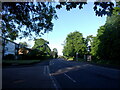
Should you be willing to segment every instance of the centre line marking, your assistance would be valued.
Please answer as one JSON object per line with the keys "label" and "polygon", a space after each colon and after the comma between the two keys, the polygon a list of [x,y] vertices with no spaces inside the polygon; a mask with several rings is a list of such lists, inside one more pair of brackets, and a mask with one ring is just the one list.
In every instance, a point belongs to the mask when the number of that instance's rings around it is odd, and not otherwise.
{"label": "centre line marking", "polygon": [[56,84],[54,79],[50,73],[49,68],[47,65],[46,69],[47,67],[47,71],[49,75],[51,80],[52,80],[53,86],[54,86],[56,90],[58,90],[58,88]]}
{"label": "centre line marking", "polygon": [[46,66],[44,66],[44,72],[43,72],[45,76],[46,74]]}
{"label": "centre line marking", "polygon": [[66,76],[75,83],[76,81],[66,74],[64,72],[65,77]]}

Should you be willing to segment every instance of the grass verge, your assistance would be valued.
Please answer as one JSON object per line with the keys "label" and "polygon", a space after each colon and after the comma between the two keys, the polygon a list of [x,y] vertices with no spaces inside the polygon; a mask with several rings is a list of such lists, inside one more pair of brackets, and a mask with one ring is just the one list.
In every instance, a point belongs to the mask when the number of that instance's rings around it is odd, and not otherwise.
{"label": "grass verge", "polygon": [[28,65],[41,62],[43,60],[2,60],[2,64],[3,66],[14,65]]}
{"label": "grass verge", "polygon": [[71,57],[66,60],[70,61],[73,61],[73,57]]}
{"label": "grass verge", "polygon": [[82,62],[86,62],[91,64],[105,67],[111,68],[120,69],[120,64],[118,63],[113,63],[113,61],[107,60],[95,60],[87,61],[84,59],[79,58],[78,61]]}

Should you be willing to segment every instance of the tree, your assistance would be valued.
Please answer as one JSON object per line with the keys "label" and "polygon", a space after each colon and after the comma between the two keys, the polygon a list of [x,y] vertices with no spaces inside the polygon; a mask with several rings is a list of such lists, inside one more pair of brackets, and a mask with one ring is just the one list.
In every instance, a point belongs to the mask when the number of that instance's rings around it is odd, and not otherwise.
{"label": "tree", "polygon": [[85,43],[85,39],[83,37],[82,33],[81,33],[77,31],[74,32],[67,35],[66,40],[63,51],[63,55],[69,57],[75,57],[77,52],[79,56],[80,57],[84,57],[82,56],[86,53],[86,49],[87,47]]}
{"label": "tree", "polygon": [[57,58],[58,57],[58,53],[57,48],[53,48],[52,54],[53,58]]}
{"label": "tree", "polygon": [[51,51],[50,47],[48,46],[49,42],[41,38],[40,39],[36,39],[35,42],[34,46],[31,48],[39,50],[40,53],[41,51],[43,55],[50,55]]}
{"label": "tree", "polygon": [[86,37],[86,43],[85,41],[87,48],[88,54],[90,54],[91,50],[91,45],[93,42],[94,36],[92,35],[90,35]]}
{"label": "tree", "polygon": [[120,39],[120,28],[119,30],[120,26],[120,14],[119,16],[120,11],[120,7],[116,7],[118,8],[115,8],[113,13],[112,16],[109,17],[108,15],[105,25],[100,27],[100,29],[98,29],[98,33],[92,45],[92,50],[91,52],[93,56],[97,57],[97,59],[110,60],[112,60],[114,62],[119,62],[120,64],[119,58],[118,60],[120,53],[120,41],[119,43]]}
{"label": "tree", "polygon": [[[97,36],[93,38],[93,42],[91,44],[91,52],[90,52],[92,55],[98,59],[100,59],[102,58],[98,55],[103,54],[104,55],[102,52],[102,48],[101,50],[102,45],[100,48],[100,43],[101,43],[99,39],[99,37],[103,34],[105,30],[105,26],[101,26],[98,30],[98,32]],[[99,49],[99,50],[98,51],[98,49]]]}
{"label": "tree", "polygon": [[[57,17],[56,12],[54,6],[53,8],[51,2],[35,2],[37,3],[29,2],[2,2],[2,11],[3,9],[2,14],[2,35],[3,37],[13,39],[13,40],[17,38],[18,36],[21,40],[22,37],[26,37],[31,36],[34,34],[38,36],[40,36],[42,34],[46,33],[48,31],[52,31],[53,25],[52,20],[53,18],[57,19]],[[26,28],[26,30],[22,30],[22,27]]]}
{"label": "tree", "polygon": [[[1,14],[2,14],[2,36],[6,38],[8,38],[14,40],[18,37],[18,38],[29,37],[27,36],[33,37],[33,33],[34,34],[37,36],[41,36],[41,34],[43,34],[49,31],[52,31],[53,27],[52,19],[54,18],[57,19],[57,17],[55,9],[59,9],[65,6],[67,11],[71,10],[73,8],[77,8],[82,9],[83,7],[83,5],[87,4],[87,1],[85,2],[70,2],[71,0],[68,1],[64,0],[63,1],[65,2],[60,2],[55,6],[52,5],[52,2],[35,2],[37,3],[29,2],[2,2],[2,10],[3,10]],[[107,15],[111,15],[111,12],[112,14],[114,4],[111,2],[94,2],[94,6],[93,8],[97,16]],[[27,29],[26,30],[22,30],[23,27]]]}
{"label": "tree", "polygon": [[28,44],[25,42],[20,42],[18,43],[22,46],[20,47],[28,47]]}
{"label": "tree", "polygon": [[[98,0],[94,2],[94,7],[93,8],[96,14],[96,16],[101,16],[102,17],[104,15],[109,15],[110,16],[111,15],[113,10],[114,4],[115,3],[111,2],[111,0],[108,1],[110,2],[104,2],[104,0],[103,1],[102,3],[101,0]],[[71,0],[70,0],[66,2],[66,0],[62,0],[65,2],[60,2],[60,4],[56,5],[56,8],[60,9],[61,8],[63,7],[61,6],[65,6],[67,11],[69,11],[74,8],[77,8],[77,5],[79,9],[82,9],[83,7],[83,5],[87,4],[87,0],[84,2],[74,2]]]}

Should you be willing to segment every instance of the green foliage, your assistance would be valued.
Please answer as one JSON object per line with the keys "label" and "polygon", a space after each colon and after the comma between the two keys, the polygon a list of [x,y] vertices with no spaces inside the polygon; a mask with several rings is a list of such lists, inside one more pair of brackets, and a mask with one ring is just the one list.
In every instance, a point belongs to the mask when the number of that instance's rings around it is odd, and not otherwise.
{"label": "green foliage", "polygon": [[[14,40],[18,37],[19,38],[27,37],[29,36],[34,38],[37,36],[40,36],[45,33],[49,31],[52,31],[53,27],[53,23],[52,22],[53,18],[56,19],[58,18],[56,14],[56,10],[54,9],[59,9],[65,6],[67,11],[69,11],[74,8],[77,8],[82,9],[83,7],[83,5],[87,4],[87,0],[84,2],[71,2],[64,0],[66,1],[62,0],[65,2],[59,2],[56,6],[52,5],[52,2],[35,2],[37,3],[29,2],[2,2],[2,36],[9,39]],[[111,2],[94,2],[94,6],[93,8],[97,16],[107,15],[111,15],[112,13],[114,4]],[[35,37],[33,37],[34,33],[36,35]],[[117,7],[116,10],[118,10]],[[25,28],[25,30],[22,29]]]}
{"label": "green foliage", "polygon": [[58,52],[56,48],[53,48],[53,49],[52,53],[51,51],[53,58],[57,58],[58,56]]}
{"label": "green foliage", "polygon": [[33,47],[31,48],[36,49],[41,52],[45,54],[46,54],[50,55],[51,51],[50,47],[48,46],[49,42],[41,38],[39,39],[35,39],[35,43]]}
{"label": "green foliage", "polygon": [[75,57],[76,55],[77,52],[80,57],[81,57],[87,52],[86,48],[87,48],[85,41],[85,39],[83,37],[82,33],[81,33],[77,31],[74,32],[67,35],[66,40],[63,51],[63,55],[69,57]]}
{"label": "green foliage", "polygon": [[40,60],[42,60],[46,58],[47,56],[44,52],[40,51],[37,49],[33,49],[25,56],[27,60],[35,60],[33,59],[38,60],[42,59]]}
{"label": "green foliage", "polygon": [[[98,2],[99,0],[95,2],[94,3],[95,6],[93,8],[97,16],[101,16],[101,18],[104,14],[105,15],[111,16],[111,15],[113,11],[114,3],[112,2],[100,2],[102,1]],[[99,8],[99,9],[98,10],[98,8]]]}
{"label": "green foliage", "polygon": [[41,38],[39,39],[35,39],[35,43],[33,47],[32,46],[32,50],[28,53],[28,57],[31,59],[47,59],[51,57],[51,50],[49,46],[48,47],[49,42]]}
{"label": "green foliage", "polygon": [[58,53],[57,48],[53,48],[53,52],[54,52]]}
{"label": "green foliage", "polygon": [[85,43],[87,47],[87,52],[88,50],[87,54],[90,54],[91,50],[91,46],[93,42],[94,36],[92,35],[90,35],[86,37]]}
{"label": "green foliage", "polygon": [[13,54],[9,54],[5,56],[4,57],[3,59],[5,59],[2,61],[7,60],[15,60],[15,55]]}
{"label": "green foliage", "polygon": [[[96,14],[96,16],[101,16],[102,17],[103,15],[109,15],[110,16],[112,14],[113,8],[114,7],[114,3],[113,2],[102,2],[98,0],[98,1],[96,1],[94,2],[94,7],[93,8]],[[82,9],[83,8],[83,5],[87,4],[87,0],[85,2],[66,2],[65,0],[63,0],[64,2],[60,2],[58,5],[56,5],[56,7],[58,9],[62,8],[62,6],[65,6],[67,11],[70,11],[71,9],[76,8],[78,7],[79,9]],[[98,1],[99,1],[99,2]]]}
{"label": "green foliage", "polygon": [[22,46],[20,47],[28,47],[28,44],[25,42],[20,42],[18,43]]}
{"label": "green foliage", "polygon": [[[21,40],[21,38],[31,36],[34,34],[37,36],[41,36],[40,35],[47,32],[48,31],[52,31],[53,27],[52,19],[54,18],[57,19],[57,17],[55,9],[52,5],[51,2],[45,2],[47,3],[41,2],[36,2],[36,4],[32,2],[2,2],[2,11],[3,9],[2,14],[2,36],[6,38],[11,38],[9,39],[15,40],[18,36]],[[26,28],[26,30],[22,30],[22,27]]]}
{"label": "green foliage", "polygon": [[39,50],[35,49],[31,50],[28,54],[28,56],[32,56],[33,57],[34,55],[34,58],[38,56],[40,56],[41,52]]}
{"label": "green foliage", "polygon": [[90,49],[92,49],[91,54],[97,58],[98,59],[108,60],[112,60],[112,61],[120,63],[119,59],[120,51],[120,33],[119,35],[120,31],[120,15],[114,11],[113,15],[111,17],[107,17],[107,19],[105,25],[100,27],[100,29],[98,29],[98,33],[96,37],[94,39],[92,44],[92,48]]}

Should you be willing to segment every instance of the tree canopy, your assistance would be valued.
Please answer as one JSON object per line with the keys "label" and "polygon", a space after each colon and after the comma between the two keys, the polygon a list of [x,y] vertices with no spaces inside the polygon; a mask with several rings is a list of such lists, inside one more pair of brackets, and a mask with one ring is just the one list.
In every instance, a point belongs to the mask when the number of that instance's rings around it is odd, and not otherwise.
{"label": "tree canopy", "polygon": [[69,34],[68,34],[66,38],[64,47],[63,51],[63,55],[66,56],[71,57],[75,57],[76,55],[76,53],[78,53],[80,57],[81,55],[81,57],[87,52],[86,47],[87,47],[85,41],[85,39],[83,37],[82,33],[81,33],[77,31],[74,32]]}
{"label": "tree canopy", "polygon": [[[2,2],[2,32],[3,37],[9,38],[12,39],[16,39],[16,37],[22,38],[23,37],[32,36],[33,33],[39,36],[40,35],[46,33],[48,31],[52,31],[53,26],[52,19],[54,18],[56,19],[57,17],[56,12],[54,6],[53,8],[50,2],[39,2],[35,3],[31,2]],[[24,30],[22,30],[22,27],[27,28]]]}
{"label": "tree canopy", "polygon": [[[8,38],[14,40],[18,37],[18,38],[29,37],[27,36],[33,37],[33,34],[37,35],[35,36],[40,36],[45,33],[51,31],[52,31],[53,27],[54,24],[52,22],[53,18],[56,19],[58,18],[56,14],[56,9],[59,9],[65,6],[67,11],[71,10],[73,8],[77,8],[82,9],[83,7],[83,5],[87,4],[87,0],[86,1],[86,2],[69,2],[62,0],[65,2],[59,2],[56,6],[52,5],[52,2],[35,2],[37,3],[29,2],[2,2],[2,13],[1,11],[2,17],[2,36],[6,38]],[[94,2],[94,4],[93,8],[97,16],[107,15],[111,15],[111,14],[113,10],[114,4],[111,2]],[[24,27],[25,29],[25,30],[23,29]]]}
{"label": "tree canopy", "polygon": [[[41,52],[41,54],[47,54],[50,55],[51,51],[50,47],[48,45],[50,43],[47,41],[41,38],[40,39],[36,39],[35,42],[34,46],[32,47],[32,49],[37,49],[39,52]],[[40,54],[40,53],[39,54]]]}
{"label": "tree canopy", "polygon": [[58,56],[58,52],[57,48],[53,48],[52,54],[53,58],[57,58]]}
{"label": "tree canopy", "polygon": [[20,42],[18,43],[22,46],[20,47],[28,47],[28,44],[25,42]]}
{"label": "tree canopy", "polygon": [[97,35],[94,39],[93,41],[91,54],[97,58],[98,59],[109,60],[113,60],[114,62],[119,61],[120,63],[119,59],[120,51],[119,53],[120,49],[120,33],[119,35],[120,31],[120,14],[119,16],[120,11],[120,7],[119,7],[115,8],[115,9],[112,16],[110,18],[108,15],[105,25],[101,26],[98,30],[98,34]]}
{"label": "tree canopy", "polygon": [[90,36],[87,36],[85,41],[87,48],[88,53],[86,54],[90,54],[91,50],[91,46],[93,42],[94,36],[92,35],[88,35]]}

